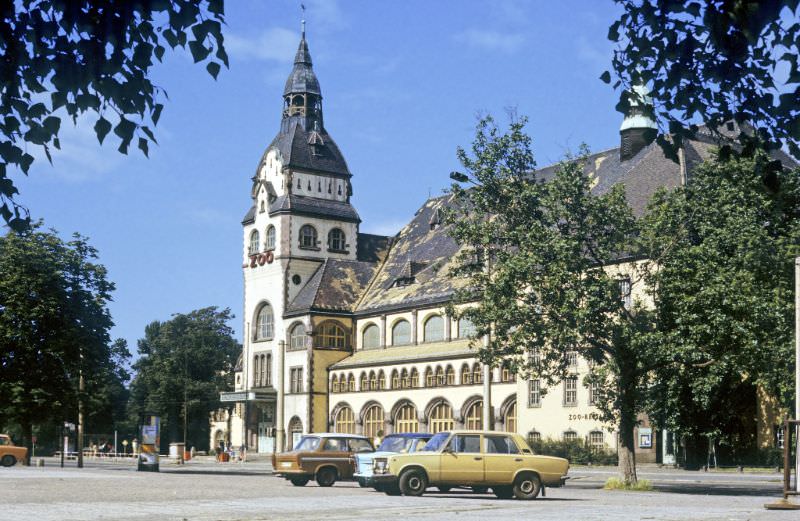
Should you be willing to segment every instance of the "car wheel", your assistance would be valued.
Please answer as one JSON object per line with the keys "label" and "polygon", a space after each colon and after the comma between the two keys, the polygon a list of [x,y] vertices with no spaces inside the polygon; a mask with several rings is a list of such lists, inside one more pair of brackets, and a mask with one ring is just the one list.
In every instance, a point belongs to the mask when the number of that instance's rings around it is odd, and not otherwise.
{"label": "car wheel", "polygon": [[6,454],[8,455],[3,456],[1,460],[0,461],[0,465],[4,466],[5,467],[10,467],[16,464],[17,460],[16,459],[13,455],[10,455]]}
{"label": "car wheel", "polygon": [[310,478],[306,477],[300,477],[298,478],[291,478],[290,480],[293,485],[298,487],[305,486],[310,480]]}
{"label": "car wheel", "polygon": [[383,486],[383,490],[387,495],[392,496],[397,496],[401,495],[401,491],[397,484],[388,484]]}
{"label": "car wheel", "polygon": [[367,484],[365,479],[363,478],[359,478],[358,477],[357,482],[361,488],[363,488],[367,487]]}
{"label": "car wheel", "polygon": [[336,479],[336,472],[331,467],[327,467],[319,470],[316,475],[316,481],[319,486],[324,487],[330,487],[335,483]]}
{"label": "car wheel", "polygon": [[445,493],[449,492],[450,491],[452,487],[448,486],[438,486],[437,488],[440,492]]}
{"label": "car wheel", "polygon": [[488,487],[480,486],[474,486],[476,487],[472,487],[473,492],[477,494],[484,494],[488,492]]}
{"label": "car wheel", "polygon": [[512,486],[497,486],[491,488],[496,497],[500,499],[510,499],[514,496],[514,492]]}
{"label": "car wheel", "polygon": [[422,496],[427,486],[427,479],[424,472],[416,469],[412,469],[403,473],[400,478],[399,487],[403,495],[412,496]]}
{"label": "car wheel", "polygon": [[534,499],[537,497],[541,489],[541,480],[534,474],[525,474],[518,477],[513,486],[513,492],[515,497],[519,499],[529,500]]}

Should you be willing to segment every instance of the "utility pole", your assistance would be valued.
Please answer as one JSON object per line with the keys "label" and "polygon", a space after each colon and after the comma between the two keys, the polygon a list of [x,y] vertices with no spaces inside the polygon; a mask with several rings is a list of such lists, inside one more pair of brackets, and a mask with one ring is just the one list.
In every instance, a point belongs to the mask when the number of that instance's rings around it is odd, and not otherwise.
{"label": "utility pole", "polygon": [[[795,361],[795,409],[794,420],[800,420],[800,257],[795,258]],[[796,492],[800,493],[800,425],[797,425],[795,434],[796,448],[795,483]],[[785,436],[788,440],[788,432]]]}
{"label": "utility pole", "polygon": [[78,396],[78,415],[77,438],[77,464],[78,468],[83,468],[84,426],[84,395],[85,385],[83,373],[83,360],[82,349],[81,347],[79,357],[79,373]]}
{"label": "utility pole", "polygon": [[[491,366],[487,364],[483,364],[482,368],[483,378],[483,423],[482,428],[486,431],[493,430],[492,405],[491,389],[492,381],[492,370]],[[491,281],[491,246],[487,246],[485,252],[485,270],[488,280]],[[491,342],[492,328],[490,323],[489,330],[483,339],[484,350],[488,350]]]}
{"label": "utility pole", "polygon": [[179,463],[184,465],[184,458],[187,447],[188,416],[187,395],[188,365],[188,359],[185,345],[183,346],[184,362],[184,372],[183,385],[184,389],[183,410],[183,448],[180,452],[179,457]]}

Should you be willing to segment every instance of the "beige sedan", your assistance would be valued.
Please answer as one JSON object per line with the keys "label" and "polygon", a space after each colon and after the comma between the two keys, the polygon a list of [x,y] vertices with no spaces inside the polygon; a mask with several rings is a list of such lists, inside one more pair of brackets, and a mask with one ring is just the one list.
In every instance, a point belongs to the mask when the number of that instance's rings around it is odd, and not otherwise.
{"label": "beige sedan", "polygon": [[462,486],[485,490],[489,486],[498,498],[535,499],[545,486],[556,487],[563,486],[567,479],[569,462],[562,458],[534,455],[524,438],[515,433],[488,431],[451,431],[436,434],[421,451],[411,454],[400,454],[373,460],[373,477],[389,495],[421,496],[429,485],[441,488]]}
{"label": "beige sedan", "polygon": [[7,467],[15,465],[19,461],[25,462],[26,461],[28,449],[24,447],[15,446],[9,436],[5,434],[0,434],[0,465]]}

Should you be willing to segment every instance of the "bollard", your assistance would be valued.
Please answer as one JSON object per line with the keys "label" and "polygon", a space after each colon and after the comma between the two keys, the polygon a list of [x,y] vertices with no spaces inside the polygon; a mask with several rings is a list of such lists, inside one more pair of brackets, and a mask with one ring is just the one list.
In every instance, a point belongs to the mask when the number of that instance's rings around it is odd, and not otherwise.
{"label": "bollard", "polygon": [[37,461],[36,466],[39,467],[44,467],[45,465],[45,461],[43,458],[39,458]]}

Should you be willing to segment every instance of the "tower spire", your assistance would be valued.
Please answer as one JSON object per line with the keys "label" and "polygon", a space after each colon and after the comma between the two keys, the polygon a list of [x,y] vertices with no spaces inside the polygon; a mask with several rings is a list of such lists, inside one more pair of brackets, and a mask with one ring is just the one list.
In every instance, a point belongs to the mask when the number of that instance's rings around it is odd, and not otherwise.
{"label": "tower spire", "polygon": [[305,13],[305,9],[306,11],[305,5],[301,3],[302,18],[301,19],[301,36],[304,41],[305,39],[306,26]]}

